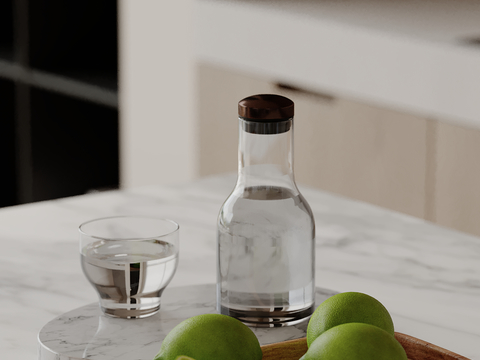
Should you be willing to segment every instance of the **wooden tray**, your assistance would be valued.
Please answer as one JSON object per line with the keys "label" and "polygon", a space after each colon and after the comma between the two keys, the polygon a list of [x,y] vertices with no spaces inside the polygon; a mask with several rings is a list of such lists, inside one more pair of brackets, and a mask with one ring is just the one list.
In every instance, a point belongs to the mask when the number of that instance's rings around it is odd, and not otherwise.
{"label": "wooden tray", "polygon": [[[405,350],[409,360],[469,360],[467,358],[419,339],[400,333],[395,333],[396,339],[401,343]],[[307,352],[307,345],[306,338],[300,338],[302,339],[293,340],[272,344],[262,346],[263,356],[263,360],[297,360]]]}

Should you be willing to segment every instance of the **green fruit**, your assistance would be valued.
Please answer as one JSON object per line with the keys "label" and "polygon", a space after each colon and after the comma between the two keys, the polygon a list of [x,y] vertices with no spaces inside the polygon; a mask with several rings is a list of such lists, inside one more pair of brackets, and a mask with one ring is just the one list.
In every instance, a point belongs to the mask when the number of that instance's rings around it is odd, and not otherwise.
{"label": "green fruit", "polygon": [[156,356],[154,360],[174,360],[181,355],[188,356],[198,360],[261,360],[263,355],[259,342],[253,331],[240,321],[229,316],[217,314],[205,314],[192,317],[182,322],[172,329],[163,341],[159,352]]}
{"label": "green fruit", "polygon": [[362,323],[346,323],[332,328],[326,331],[313,342],[308,349],[307,353],[302,357],[302,360],[373,360],[408,360],[405,351],[399,342],[388,332],[376,326]]}
{"label": "green fruit", "polygon": [[184,355],[183,355],[176,357],[176,359],[174,360],[196,360],[192,358]]}
{"label": "green fruit", "polygon": [[317,308],[309,321],[307,332],[307,345],[310,346],[316,338],[326,331],[338,325],[349,323],[364,323],[374,325],[386,331],[394,337],[394,327],[392,319],[386,308],[376,299],[366,294],[355,292],[343,292],[335,295],[322,302]]}

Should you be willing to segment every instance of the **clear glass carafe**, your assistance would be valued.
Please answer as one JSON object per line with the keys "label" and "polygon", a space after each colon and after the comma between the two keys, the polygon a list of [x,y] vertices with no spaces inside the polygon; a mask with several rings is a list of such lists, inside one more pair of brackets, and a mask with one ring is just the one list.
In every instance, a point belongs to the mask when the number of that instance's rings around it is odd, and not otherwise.
{"label": "clear glass carafe", "polygon": [[217,306],[220,313],[235,317],[250,325],[270,327],[293,325],[311,315],[314,310],[315,286],[315,224],[311,209],[295,184],[293,168],[293,102],[285,97],[274,95],[256,95],[239,101],[239,132],[238,179],[234,189],[221,208],[217,225]]}

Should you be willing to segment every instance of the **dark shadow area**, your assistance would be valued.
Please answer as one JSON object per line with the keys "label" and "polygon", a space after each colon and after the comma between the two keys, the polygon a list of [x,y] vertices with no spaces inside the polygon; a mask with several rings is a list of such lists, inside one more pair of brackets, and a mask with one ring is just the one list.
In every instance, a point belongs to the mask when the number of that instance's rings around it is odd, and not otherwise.
{"label": "dark shadow area", "polygon": [[32,88],[31,103],[33,111],[31,117],[33,184],[33,200],[37,201],[83,194],[91,190],[117,187],[119,182],[118,145],[118,132],[117,111],[107,107]]}
{"label": "dark shadow area", "polygon": [[88,191],[119,187],[119,149],[117,91],[118,85],[117,4],[116,0],[93,0],[75,1],[53,0],[0,0],[0,95],[0,207],[83,194]]}
{"label": "dark shadow area", "polygon": [[0,207],[12,205],[16,204],[16,191],[17,193],[16,180],[15,153],[15,135],[14,96],[14,83],[8,80],[0,79],[0,170]]}
{"label": "dark shadow area", "polygon": [[91,0],[75,1],[53,0],[35,0],[29,2],[30,22],[29,31],[30,43],[29,56],[30,66],[35,69],[62,75],[113,89],[117,89],[117,7],[116,0]]}

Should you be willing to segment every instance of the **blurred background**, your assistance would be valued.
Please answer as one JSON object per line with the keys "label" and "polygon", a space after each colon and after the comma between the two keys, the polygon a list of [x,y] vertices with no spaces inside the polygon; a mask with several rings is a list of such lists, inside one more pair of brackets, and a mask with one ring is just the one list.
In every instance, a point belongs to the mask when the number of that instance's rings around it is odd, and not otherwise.
{"label": "blurred background", "polygon": [[0,3],[0,201],[2,207],[111,189],[182,182],[237,170],[237,101],[249,95],[266,92],[283,94],[295,101],[295,175],[299,186],[312,186],[480,236],[480,2],[472,0],[405,1],[249,0],[85,0],[81,2],[54,0],[5,0]]}

